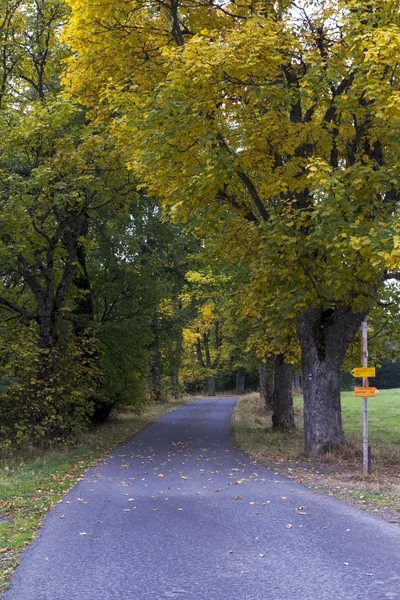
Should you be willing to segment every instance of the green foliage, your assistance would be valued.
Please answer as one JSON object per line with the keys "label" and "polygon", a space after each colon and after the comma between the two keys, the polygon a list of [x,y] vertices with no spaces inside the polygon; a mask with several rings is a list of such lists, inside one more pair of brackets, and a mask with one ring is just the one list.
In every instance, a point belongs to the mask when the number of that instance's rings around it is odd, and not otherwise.
{"label": "green foliage", "polygon": [[[385,282],[400,267],[400,183],[398,172],[400,117],[400,81],[397,59],[400,49],[399,2],[362,0],[323,2],[311,0],[298,6],[291,2],[226,4],[179,2],[179,7],[138,0],[96,1],[68,0],[73,12],[65,38],[76,52],[69,62],[67,78],[70,91],[92,108],[93,117],[109,125],[129,167],[149,194],[159,198],[167,215],[175,221],[188,223],[213,240],[215,251],[229,264],[239,261],[247,266],[252,281],[241,288],[244,316],[262,323],[250,340],[260,357],[283,353],[289,362],[299,362],[296,334],[300,336],[303,369],[315,375],[305,387],[306,441],[309,453],[342,443],[341,424],[324,418],[331,399],[340,409],[339,376],[345,353],[363,318],[378,306],[385,293]],[[223,345],[216,340],[212,349],[207,341],[210,319],[205,313],[213,314],[214,334],[218,323],[215,306],[204,307],[189,340],[199,355],[203,343],[207,371],[221,359]],[[332,399],[316,389],[322,379],[332,380]],[[346,331],[342,334],[332,333],[339,321]],[[315,349],[318,358],[305,364]]]}
{"label": "green foliage", "polygon": [[372,309],[387,271],[396,271],[399,261],[398,177],[399,101],[400,80],[395,66],[400,26],[397,5],[385,0],[372,4],[369,0],[333,3],[308,2],[303,11],[286,2],[273,5],[231,4],[226,12],[212,3],[207,11],[202,5],[180,4],[179,22],[169,8],[148,10],[142,1],[113,3],[69,0],[74,12],[66,38],[77,52],[70,60],[69,84],[89,104],[97,105],[99,118],[111,118],[111,125],[130,166],[150,193],[160,197],[172,218],[198,223],[199,227],[220,242],[218,251],[225,256],[240,255],[252,272],[252,285],[247,288],[249,312],[262,315],[272,336],[285,324],[310,306],[326,309],[346,304],[355,312]]}
{"label": "green foliage", "polygon": [[178,367],[180,351],[180,319],[175,311],[165,310],[165,306],[175,301],[184,270],[184,244],[177,228],[163,224],[157,203],[147,200],[125,167],[109,133],[89,122],[82,107],[61,97],[60,75],[63,61],[71,52],[60,40],[60,32],[69,12],[65,3],[58,0],[0,0],[5,18],[0,24],[2,59],[0,67],[0,132],[2,139],[0,167],[0,338],[4,350],[0,357],[2,369],[1,407],[3,444],[32,442],[43,445],[52,445],[78,433],[92,419],[95,423],[105,418],[116,404],[139,406],[149,399],[148,381],[153,355],[154,315],[160,313],[164,361],[169,370]]}
{"label": "green foliage", "polygon": [[90,232],[91,244],[87,252],[87,270],[91,285],[91,296],[93,303],[93,319],[98,325],[97,331],[101,345],[100,363],[103,374],[102,396],[113,405],[120,404],[137,406],[148,400],[151,392],[149,382],[155,357],[158,352],[161,364],[160,379],[163,374],[172,376],[179,367],[181,352],[181,332],[184,315],[178,297],[185,275],[188,249],[194,245],[192,237],[177,226],[163,222],[161,211],[156,202],[137,192],[135,187],[131,185],[131,194],[117,211],[112,204],[93,216]]}
{"label": "green foliage", "polygon": [[[43,446],[55,446],[68,437],[76,437],[87,425],[92,406],[89,400],[100,383],[100,374],[95,364],[88,360],[86,348],[74,343],[64,344],[64,348],[50,349],[42,349],[37,346],[37,327],[33,325],[22,328],[10,328],[7,332],[3,332],[2,340],[7,350],[7,355],[2,357],[0,365],[0,375],[5,386],[0,394],[0,446],[4,448],[12,445],[21,446],[32,444]],[[93,346],[94,340],[86,340]]]}

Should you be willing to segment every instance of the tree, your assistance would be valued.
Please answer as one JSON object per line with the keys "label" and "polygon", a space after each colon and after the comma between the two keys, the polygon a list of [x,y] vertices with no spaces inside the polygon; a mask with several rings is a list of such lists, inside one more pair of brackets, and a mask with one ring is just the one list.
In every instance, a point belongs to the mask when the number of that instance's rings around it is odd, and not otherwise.
{"label": "tree", "polygon": [[207,392],[209,396],[216,396],[216,375],[222,367],[223,361],[223,349],[225,324],[221,310],[221,304],[223,300],[222,282],[226,282],[226,275],[216,276],[211,269],[204,268],[204,264],[202,270],[190,271],[186,274],[187,286],[182,295],[183,304],[190,316],[183,331],[184,348],[183,363],[183,375],[186,381],[196,381],[207,380]]}
{"label": "tree", "polygon": [[[85,288],[91,292],[82,296],[86,302],[90,298],[91,310],[86,324],[96,330],[100,343],[100,361],[103,378],[101,394],[105,412],[109,412],[116,405],[131,405],[144,403],[152,390],[156,400],[164,397],[162,370],[176,367],[174,360],[179,360],[178,348],[181,331],[175,311],[169,310],[183,277],[186,252],[187,236],[177,236],[178,228],[162,221],[161,211],[156,202],[137,192],[133,182],[125,181],[126,200],[118,210],[111,203],[92,216],[88,239],[86,262],[88,283]],[[159,378],[155,381],[154,364],[159,368]],[[153,385],[148,384],[151,377]]]}
{"label": "tree", "polygon": [[295,319],[301,348],[304,385],[306,449],[311,455],[342,443],[339,377],[346,351],[366,314],[373,308],[388,271],[396,270],[399,264],[398,221],[399,186],[396,161],[399,135],[399,81],[397,65],[399,50],[399,10],[396,2],[363,0],[333,3],[310,2],[299,6],[289,3],[207,5],[182,2],[165,5],[120,0],[116,3],[71,1],[73,16],[67,38],[77,52],[70,65],[70,89],[90,104],[98,103],[100,116],[111,115],[113,127],[126,153],[128,163],[151,194],[158,195],[176,218],[189,219],[200,213],[203,227],[218,233],[225,247],[238,245],[238,236],[247,238],[243,253],[252,248],[249,263],[264,287],[265,311],[278,299],[281,311]]}
{"label": "tree", "polygon": [[1,50],[0,79],[0,129],[2,150],[0,160],[0,201],[2,216],[0,227],[0,329],[4,351],[0,358],[4,387],[1,399],[2,438],[5,442],[30,440],[41,443],[55,443],[83,427],[94,408],[95,392],[101,380],[97,358],[97,341],[93,330],[83,327],[82,315],[90,297],[85,269],[85,248],[89,220],[99,207],[121,201],[121,172],[127,173],[113,147],[110,135],[87,124],[83,108],[60,97],[61,88],[59,80],[61,62],[69,52],[59,39],[60,29],[68,14],[67,5],[56,0],[15,1],[5,2],[0,27]]}

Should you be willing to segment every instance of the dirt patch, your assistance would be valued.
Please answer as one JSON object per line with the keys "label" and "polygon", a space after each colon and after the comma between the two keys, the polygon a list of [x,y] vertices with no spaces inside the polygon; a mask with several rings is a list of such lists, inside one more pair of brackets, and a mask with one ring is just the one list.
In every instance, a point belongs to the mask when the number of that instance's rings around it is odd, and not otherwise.
{"label": "dirt patch", "polygon": [[368,512],[390,523],[400,527],[400,478],[393,475],[383,477],[382,473],[366,475],[354,472],[351,468],[338,464],[315,463],[309,462],[300,464],[295,462],[270,460],[261,460],[262,464],[268,468],[295,481],[329,496],[334,496]]}

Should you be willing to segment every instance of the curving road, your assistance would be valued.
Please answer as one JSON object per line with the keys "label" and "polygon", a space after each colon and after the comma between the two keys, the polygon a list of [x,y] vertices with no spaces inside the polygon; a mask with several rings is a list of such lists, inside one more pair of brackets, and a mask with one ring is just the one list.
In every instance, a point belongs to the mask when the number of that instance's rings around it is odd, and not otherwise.
{"label": "curving road", "polygon": [[229,422],[235,398],[197,401],[166,415],[120,446],[98,466],[90,471],[46,517],[39,539],[26,551],[4,600],[161,600],[165,599],[198,600],[365,600],[400,599],[400,530],[344,503],[315,493],[256,464],[232,446]]}

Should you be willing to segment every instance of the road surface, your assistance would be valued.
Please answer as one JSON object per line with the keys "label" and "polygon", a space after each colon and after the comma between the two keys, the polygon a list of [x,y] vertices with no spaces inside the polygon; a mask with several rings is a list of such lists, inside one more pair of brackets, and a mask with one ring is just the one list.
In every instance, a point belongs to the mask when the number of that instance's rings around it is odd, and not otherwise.
{"label": "road surface", "polygon": [[26,551],[4,600],[286,600],[367,600],[400,599],[400,530],[342,502],[316,493],[255,463],[232,445],[229,422],[235,398],[198,401],[182,407],[158,420],[117,448],[85,476],[47,516],[37,541]]}

